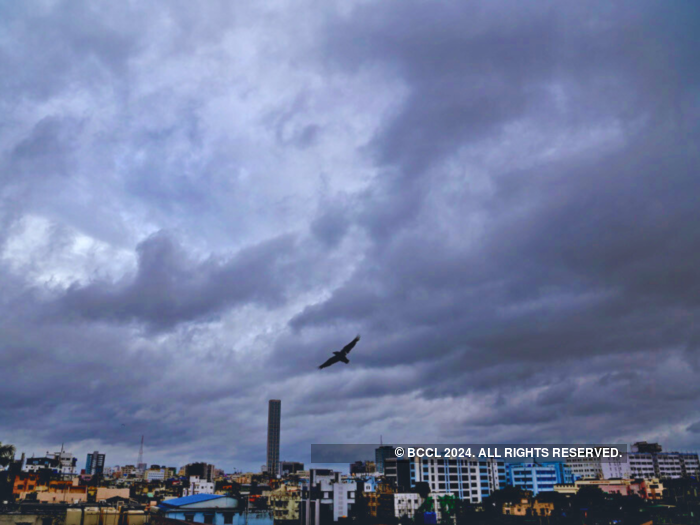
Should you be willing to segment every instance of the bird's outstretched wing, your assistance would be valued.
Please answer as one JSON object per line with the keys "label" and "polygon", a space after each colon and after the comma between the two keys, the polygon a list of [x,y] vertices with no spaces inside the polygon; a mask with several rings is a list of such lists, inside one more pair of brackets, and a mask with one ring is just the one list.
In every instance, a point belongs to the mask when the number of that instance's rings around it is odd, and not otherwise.
{"label": "bird's outstretched wing", "polygon": [[321,365],[320,364],[319,369],[322,369],[330,366],[340,361],[340,358],[336,355],[334,355],[334,356],[330,358]]}
{"label": "bird's outstretched wing", "polygon": [[360,335],[358,334],[354,339],[341,350],[342,355],[347,355],[354,347],[360,339]]}

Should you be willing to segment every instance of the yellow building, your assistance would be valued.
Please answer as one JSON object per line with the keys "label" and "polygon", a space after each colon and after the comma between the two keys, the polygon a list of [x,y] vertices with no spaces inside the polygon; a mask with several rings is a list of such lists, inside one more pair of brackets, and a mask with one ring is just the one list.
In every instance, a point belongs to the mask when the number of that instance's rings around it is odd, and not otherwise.
{"label": "yellow building", "polygon": [[528,498],[523,498],[517,503],[505,503],[502,509],[502,513],[506,515],[521,516],[551,516],[554,510],[554,504],[550,502],[542,502]]}
{"label": "yellow building", "polygon": [[286,520],[299,522],[300,518],[299,510],[300,502],[300,492],[299,487],[287,485],[284,485],[279,488],[271,492],[269,497],[270,507],[273,512],[274,520],[279,521]]}

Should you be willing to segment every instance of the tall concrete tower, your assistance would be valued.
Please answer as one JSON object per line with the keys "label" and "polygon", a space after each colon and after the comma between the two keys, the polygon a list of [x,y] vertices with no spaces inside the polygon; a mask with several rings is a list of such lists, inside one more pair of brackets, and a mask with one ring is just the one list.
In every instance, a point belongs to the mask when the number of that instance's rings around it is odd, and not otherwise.
{"label": "tall concrete tower", "polygon": [[280,435],[281,413],[281,400],[269,400],[268,417],[267,453],[267,471],[270,476],[275,476],[279,473],[280,451]]}

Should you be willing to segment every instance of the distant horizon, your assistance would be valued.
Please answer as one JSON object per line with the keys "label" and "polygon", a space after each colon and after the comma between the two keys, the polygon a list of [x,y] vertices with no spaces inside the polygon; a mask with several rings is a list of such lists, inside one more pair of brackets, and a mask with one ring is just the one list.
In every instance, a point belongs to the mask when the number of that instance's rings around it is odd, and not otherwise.
{"label": "distant horizon", "polygon": [[[281,399],[281,457],[309,460],[309,444],[390,441],[409,443],[662,443],[670,450],[700,450],[700,102],[700,2],[475,0],[471,2],[302,0],[294,3],[219,0],[165,3],[52,1],[0,3],[0,386],[0,439],[29,453],[46,450],[46,443],[64,443],[82,459],[91,450],[106,450],[108,462],[131,465],[143,434],[151,462],[187,463],[193,457],[227,469],[256,470],[266,463],[267,401]],[[321,368],[358,335],[362,337],[337,360]]]}
{"label": "distant horizon", "polygon": [[[262,473],[261,467],[263,463],[255,467],[253,462],[240,464],[249,464],[252,468],[232,468],[224,467],[210,461],[195,459],[180,464],[164,463],[156,461],[145,461],[148,467],[155,465],[167,468],[174,468],[178,470],[188,464],[199,463],[213,464],[215,468],[223,470],[228,475],[236,472],[245,473]],[[298,459],[283,459],[279,462],[296,462],[303,463],[305,471],[311,468],[324,469],[330,469],[345,474],[349,474],[351,464],[356,461],[374,461],[374,458],[362,458],[358,457],[355,460],[341,463],[314,463]],[[78,461],[75,474],[80,474],[81,470],[85,470],[85,460],[88,454],[96,450],[101,454],[105,454],[105,468],[122,467],[128,465],[138,466],[135,461],[130,462],[112,463],[108,460],[110,456],[105,450],[95,449],[85,452],[81,455],[77,455],[67,447],[64,447],[64,451],[72,454]],[[511,458],[510,462],[525,463],[534,463],[561,462],[565,460],[559,458],[539,459],[526,458],[518,459]],[[664,446],[664,443],[658,443],[663,449],[663,453],[683,452],[698,453],[700,450],[686,449],[674,449]],[[370,447],[393,446],[389,443],[384,442],[375,444],[369,443],[354,445]],[[20,458],[22,452],[15,444],[15,461]],[[639,440],[623,444],[631,448],[635,443],[643,443],[645,440]],[[25,458],[36,457],[46,457],[38,454],[31,456],[27,454]],[[49,453],[60,452],[60,447],[56,450],[47,449]],[[533,446],[536,444],[523,444],[523,446]]]}

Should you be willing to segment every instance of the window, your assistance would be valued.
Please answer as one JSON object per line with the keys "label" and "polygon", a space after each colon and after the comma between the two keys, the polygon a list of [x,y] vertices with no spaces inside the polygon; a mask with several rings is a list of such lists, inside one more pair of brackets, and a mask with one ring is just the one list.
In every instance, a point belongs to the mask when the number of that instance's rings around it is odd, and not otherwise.
{"label": "window", "polygon": [[224,524],[227,525],[231,525],[233,522],[233,513],[227,512],[228,513],[224,513]]}
{"label": "window", "polygon": [[206,524],[210,524],[210,525],[214,523],[214,513],[210,512],[208,512],[204,514],[204,523]]}
{"label": "window", "polygon": [[195,517],[195,513],[191,512],[184,514],[185,518],[185,521],[193,522]]}

